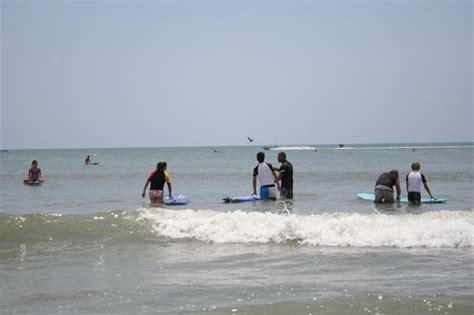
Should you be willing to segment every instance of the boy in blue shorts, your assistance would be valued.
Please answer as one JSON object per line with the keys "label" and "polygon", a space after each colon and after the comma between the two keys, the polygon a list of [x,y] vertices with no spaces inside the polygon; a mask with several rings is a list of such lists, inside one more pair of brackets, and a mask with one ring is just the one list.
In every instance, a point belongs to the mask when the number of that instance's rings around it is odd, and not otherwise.
{"label": "boy in blue shorts", "polygon": [[256,182],[258,177],[260,185],[260,199],[264,200],[267,199],[276,200],[276,196],[275,183],[277,186],[278,191],[280,191],[280,185],[275,171],[273,167],[270,163],[264,163],[265,155],[262,151],[257,154],[257,161],[260,163],[253,169],[253,194],[256,195]]}

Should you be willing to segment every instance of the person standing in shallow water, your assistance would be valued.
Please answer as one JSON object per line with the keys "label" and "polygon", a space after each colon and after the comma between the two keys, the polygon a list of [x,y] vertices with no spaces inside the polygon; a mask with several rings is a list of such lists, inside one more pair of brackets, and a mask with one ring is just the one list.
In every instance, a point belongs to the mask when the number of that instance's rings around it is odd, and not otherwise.
{"label": "person standing in shallow water", "polygon": [[421,186],[422,182],[426,191],[432,199],[434,198],[427,183],[426,177],[420,172],[421,166],[419,162],[414,162],[411,166],[412,171],[406,177],[407,190],[408,196],[408,200],[411,205],[421,205]]}
{"label": "person standing in shallow water", "polygon": [[400,185],[399,174],[397,170],[392,170],[387,173],[382,173],[377,180],[375,185],[374,192],[375,198],[374,203],[380,204],[385,203],[394,203],[393,192],[394,194],[393,188],[395,185],[397,193],[397,200],[401,199],[400,198],[401,192]]}
{"label": "person standing in shallow water", "polygon": [[165,174],[164,167],[162,162],[158,162],[157,165],[156,170],[151,173],[147,179],[142,194],[142,198],[144,198],[149,184],[150,185],[149,196],[151,203],[160,204],[163,202],[163,190],[166,179]]}
{"label": "person standing in shallow water", "polygon": [[276,196],[275,183],[277,186],[278,190],[280,190],[280,185],[275,171],[273,167],[270,163],[264,163],[265,155],[262,151],[257,154],[257,161],[260,163],[253,169],[253,179],[252,183],[253,187],[253,195],[256,195],[257,179],[258,178],[260,185],[260,199],[265,200],[265,199],[276,200]]}
{"label": "person standing in shallow water", "polygon": [[293,197],[293,167],[291,163],[286,159],[286,152],[280,152],[277,158],[278,162],[282,163],[280,167],[274,169],[279,172],[278,179],[281,182],[280,187],[281,185],[280,194],[281,198],[292,199]]}

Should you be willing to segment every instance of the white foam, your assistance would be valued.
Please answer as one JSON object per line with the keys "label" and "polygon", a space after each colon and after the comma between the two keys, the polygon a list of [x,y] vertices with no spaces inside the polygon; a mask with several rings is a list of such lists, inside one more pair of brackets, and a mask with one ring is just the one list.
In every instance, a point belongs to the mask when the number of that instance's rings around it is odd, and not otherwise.
{"label": "white foam", "polygon": [[350,146],[331,148],[327,148],[330,150],[388,150],[409,149],[442,149],[465,148],[473,148],[474,146],[472,145],[440,145],[424,146],[414,145],[412,146],[382,146],[360,147],[350,147]]}
{"label": "white foam", "polygon": [[316,150],[316,148],[315,147],[307,146],[276,146],[278,147],[273,147],[269,149],[272,150],[283,150],[287,151],[296,150]]}
{"label": "white foam", "polygon": [[208,210],[198,210],[140,209],[139,220],[151,220],[153,228],[158,235],[175,239],[189,238],[207,242],[224,243],[273,243],[296,242],[302,245],[327,246],[380,247],[426,247],[430,248],[453,247],[472,247],[474,231],[474,213],[470,211],[451,211],[431,212],[418,215],[389,215],[345,213],[337,213],[314,215],[286,215],[271,213],[234,211],[230,212],[223,212]]}
{"label": "white foam", "polygon": [[325,147],[303,146],[274,146],[269,148],[269,150],[283,150],[287,151],[296,150],[358,150],[390,150],[411,149],[409,150],[418,149],[442,149],[465,148],[474,148],[474,146],[469,144],[463,145],[428,145],[422,146],[415,144],[411,146],[406,145],[404,146],[354,146],[347,145],[343,147]]}

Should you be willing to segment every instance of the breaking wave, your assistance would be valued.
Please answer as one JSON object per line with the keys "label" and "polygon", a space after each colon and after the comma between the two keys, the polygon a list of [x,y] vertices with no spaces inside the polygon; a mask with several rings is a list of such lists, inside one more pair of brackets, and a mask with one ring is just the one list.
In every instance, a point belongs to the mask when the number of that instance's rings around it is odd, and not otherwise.
{"label": "breaking wave", "polygon": [[430,248],[453,247],[473,247],[474,215],[471,211],[451,211],[431,212],[418,215],[398,215],[338,213],[311,215],[282,214],[238,211],[230,212],[220,212],[209,210],[188,210],[176,211],[164,209],[157,210],[141,209],[138,220],[152,220],[152,229],[159,235],[174,239],[182,239],[189,238],[206,242],[225,243],[278,243],[295,242],[301,245],[323,246],[380,247],[426,247]]}
{"label": "breaking wave", "polygon": [[304,246],[359,247],[389,247],[406,248],[415,247],[438,248],[472,247],[474,243],[474,213],[470,211],[445,211],[395,215],[378,214],[334,213],[307,215],[235,211],[227,212],[211,210],[176,210],[156,208],[141,208],[134,211],[114,211],[88,215],[28,214],[19,216],[0,214],[0,240],[7,243],[14,242],[72,241],[81,242],[85,241],[132,240],[139,241],[144,240],[194,240],[212,243],[235,243],[280,244],[293,243]]}

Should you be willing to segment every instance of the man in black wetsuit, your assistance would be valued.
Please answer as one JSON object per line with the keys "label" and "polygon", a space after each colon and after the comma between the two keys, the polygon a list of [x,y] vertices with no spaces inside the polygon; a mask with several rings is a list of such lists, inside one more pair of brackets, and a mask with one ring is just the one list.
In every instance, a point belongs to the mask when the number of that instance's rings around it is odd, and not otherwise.
{"label": "man in black wetsuit", "polygon": [[281,198],[292,199],[293,197],[293,167],[291,163],[287,160],[285,152],[280,152],[278,155],[278,162],[282,163],[279,169],[275,169],[279,172],[278,180],[281,180],[281,187],[280,194]]}

